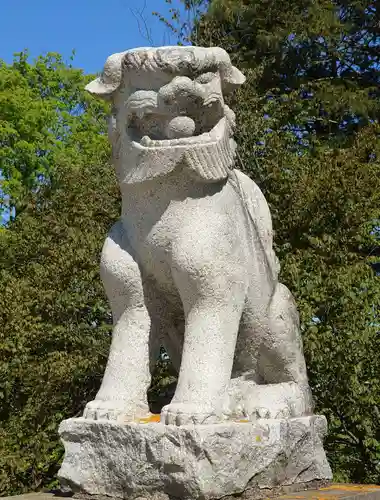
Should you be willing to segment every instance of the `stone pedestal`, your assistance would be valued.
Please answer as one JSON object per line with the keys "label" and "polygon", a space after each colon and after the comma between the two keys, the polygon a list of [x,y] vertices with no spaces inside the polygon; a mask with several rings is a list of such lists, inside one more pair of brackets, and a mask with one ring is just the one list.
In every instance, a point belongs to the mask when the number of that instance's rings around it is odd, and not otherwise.
{"label": "stone pedestal", "polygon": [[326,420],[322,415],[287,419],[232,422],[214,425],[192,426],[174,426],[157,423],[135,423],[119,424],[108,421],[97,421],[80,418],[66,420],[61,424],[59,432],[65,447],[65,458],[59,473],[59,478],[77,492],[121,498],[144,496],[159,493],[182,499],[211,499],[241,493],[248,489],[259,490],[331,479],[332,474],[321,442],[326,431]]}

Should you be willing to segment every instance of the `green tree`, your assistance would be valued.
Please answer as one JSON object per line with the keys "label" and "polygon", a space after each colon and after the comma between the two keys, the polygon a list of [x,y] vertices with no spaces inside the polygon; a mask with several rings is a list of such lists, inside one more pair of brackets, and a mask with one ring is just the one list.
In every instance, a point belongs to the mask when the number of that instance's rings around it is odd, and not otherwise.
{"label": "green tree", "polygon": [[41,185],[50,183],[54,175],[54,165],[62,158],[85,156],[90,165],[97,160],[102,150],[105,159],[108,154],[108,146],[105,134],[106,125],[105,116],[108,107],[103,103],[95,101],[84,90],[85,84],[93,77],[65,63],[59,54],[53,53],[40,57],[33,63],[29,62],[27,52],[16,54],[13,64],[8,65],[0,60],[0,215],[18,215],[25,206],[25,201],[30,191],[38,190]]}
{"label": "green tree", "polygon": [[51,484],[55,477],[63,451],[58,439],[57,428],[62,419],[81,414],[86,402],[92,399],[98,389],[107,357],[112,319],[98,274],[100,251],[107,232],[119,213],[117,184],[112,169],[108,164],[100,163],[90,166],[83,155],[83,165],[54,164],[54,182],[27,196],[25,208],[0,236],[1,267],[0,272],[0,408],[0,495],[21,493]]}
{"label": "green tree", "polygon": [[[292,2],[263,0],[212,0],[205,3],[206,12],[194,20],[192,42],[200,45],[223,46],[247,75],[247,82],[229,101],[238,114],[237,138],[243,168],[262,188],[271,208],[275,232],[275,248],[282,265],[281,279],[295,294],[300,311],[306,358],[317,411],[328,416],[329,430],[326,445],[337,479],[364,482],[380,482],[380,376],[378,371],[380,346],[380,282],[374,270],[379,268],[380,252],[380,102],[379,98],[380,68],[380,45],[379,12],[374,1],[297,0]],[[187,18],[176,22],[185,26]]]}
{"label": "green tree", "polygon": [[93,398],[99,385],[108,351],[111,316],[98,274],[100,251],[107,232],[119,213],[119,194],[112,167],[108,163],[110,152],[106,131],[107,105],[96,101],[85,93],[84,88],[91,77],[65,63],[57,53],[38,58],[35,63],[29,63],[25,53],[18,55],[12,65],[0,64],[0,165],[2,182],[0,205],[5,214],[15,209],[15,214],[0,232],[0,495],[16,494],[50,484],[54,480],[63,451],[57,435],[57,426],[62,419],[80,413],[87,401]]}

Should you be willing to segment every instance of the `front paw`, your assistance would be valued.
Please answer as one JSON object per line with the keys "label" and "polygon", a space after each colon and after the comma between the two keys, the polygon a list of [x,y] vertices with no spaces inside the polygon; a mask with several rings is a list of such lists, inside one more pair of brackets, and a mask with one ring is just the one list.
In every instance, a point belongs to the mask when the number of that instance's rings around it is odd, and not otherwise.
{"label": "front paw", "polygon": [[107,420],[121,422],[134,421],[150,414],[147,406],[142,404],[140,405],[132,405],[125,401],[109,401],[99,400],[95,400],[90,402],[86,405],[83,416],[85,419],[98,420]]}
{"label": "front paw", "polygon": [[171,404],[164,406],[161,412],[161,423],[168,425],[175,425],[179,426],[184,425],[197,425],[212,424],[220,422],[224,420],[222,413],[209,405],[202,405],[187,403],[171,403]]}

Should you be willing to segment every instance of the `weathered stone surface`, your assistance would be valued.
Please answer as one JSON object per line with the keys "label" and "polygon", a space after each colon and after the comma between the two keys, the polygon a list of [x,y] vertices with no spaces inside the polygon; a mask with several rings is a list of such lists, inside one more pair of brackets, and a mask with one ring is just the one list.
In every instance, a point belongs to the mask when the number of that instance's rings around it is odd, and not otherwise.
{"label": "weathered stone surface", "polygon": [[242,492],[248,488],[261,489],[331,478],[331,472],[321,442],[326,429],[326,420],[321,415],[280,420],[262,419],[254,423],[229,422],[224,424],[188,426],[174,426],[157,423],[128,423],[124,425],[109,421],[93,421],[81,418],[65,420],[61,425],[59,431],[65,447],[65,457],[59,476],[63,482],[70,485],[74,490],[93,495],[105,495],[120,498],[137,497],[156,492],[183,499],[206,499],[217,498]]}

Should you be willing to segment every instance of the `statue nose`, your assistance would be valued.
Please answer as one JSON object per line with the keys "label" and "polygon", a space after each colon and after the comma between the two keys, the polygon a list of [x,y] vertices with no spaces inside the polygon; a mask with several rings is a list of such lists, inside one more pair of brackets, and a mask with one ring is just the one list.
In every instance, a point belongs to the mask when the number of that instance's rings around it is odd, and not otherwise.
{"label": "statue nose", "polygon": [[193,103],[197,102],[202,103],[205,97],[202,86],[187,77],[175,77],[170,83],[164,86],[159,90],[158,95],[159,106],[168,107],[172,105],[179,105]]}

